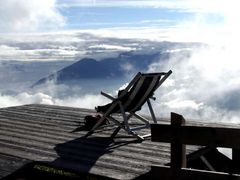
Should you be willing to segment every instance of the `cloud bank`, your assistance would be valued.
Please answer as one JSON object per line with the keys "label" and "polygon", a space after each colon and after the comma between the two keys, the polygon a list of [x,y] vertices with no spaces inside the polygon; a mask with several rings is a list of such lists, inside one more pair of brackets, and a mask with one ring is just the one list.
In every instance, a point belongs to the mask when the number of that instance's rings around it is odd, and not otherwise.
{"label": "cloud bank", "polygon": [[184,115],[188,118],[198,119],[212,121],[222,121],[240,123],[239,115],[240,116],[239,110],[240,108],[240,95],[238,92],[240,91],[239,66],[239,62],[234,59],[229,58],[229,52],[221,48],[213,47],[206,47],[198,50],[192,53],[191,57],[180,58],[175,56],[170,57],[170,60],[166,63],[157,63],[150,66],[150,71],[158,71],[162,69],[172,69],[173,73],[170,77],[168,83],[164,84],[157,93],[158,99],[155,105],[155,109],[159,109],[159,116],[168,116],[169,112],[173,111]]}
{"label": "cloud bank", "polygon": [[[144,50],[149,49],[148,45],[152,46],[151,40],[155,39],[156,43],[161,43],[161,39],[164,35],[161,30],[138,30],[134,29],[130,30],[122,29],[100,29],[98,30],[84,30],[64,32],[52,33],[45,33],[23,34],[8,34],[0,35],[0,61],[7,60],[30,61],[43,61],[64,60],[69,61],[78,60],[85,57],[91,57],[97,59],[101,59],[105,57],[116,56],[121,52],[125,52],[132,51],[144,49]],[[160,37],[157,37],[153,34],[161,34]]]}
{"label": "cloud bank", "polygon": [[54,105],[58,105],[74,107],[79,107],[93,109],[95,108],[93,107],[110,102],[100,95],[98,95],[90,94],[77,96],[60,98],[56,97],[55,98],[47,94],[39,92],[39,93],[24,92],[16,95],[1,95],[0,93],[0,108],[5,107],[13,106],[17,106],[27,104],[41,104]]}
{"label": "cloud bank", "polygon": [[7,32],[23,32],[40,31],[44,31],[53,29],[57,29],[64,26],[67,20],[64,18],[56,7],[56,0],[40,0],[42,1],[36,0],[8,0],[6,1],[0,1],[0,33]]}
{"label": "cloud bank", "polygon": [[[106,52],[107,55],[112,55],[107,53],[113,50],[136,49],[143,53],[150,53],[162,50],[170,54],[168,60],[162,61],[149,65],[149,72],[164,71],[173,70],[173,74],[170,77],[156,93],[157,101],[153,104],[158,116],[168,117],[171,111],[182,114],[187,118],[191,118],[212,121],[222,121],[239,123],[240,95],[240,64],[236,59],[240,58],[237,48],[236,36],[232,37],[218,35],[219,39],[214,43],[193,48],[185,48],[179,49],[179,47],[162,49],[158,46],[160,45],[157,41],[151,41],[132,39],[124,39],[116,38],[116,41],[112,41],[114,36],[110,38],[90,36],[85,35],[91,43],[88,42],[86,50],[90,53],[94,53],[100,51]],[[89,92],[82,93],[81,87],[59,86],[49,84],[42,89],[38,89],[34,91],[29,90],[25,92],[13,95],[1,94],[0,107],[25,104],[38,103],[73,106],[93,109],[95,106],[107,103],[107,99],[95,93]],[[123,64],[122,67],[127,71],[135,68],[130,64]],[[143,113],[148,113],[147,109],[143,107]],[[99,89],[98,93],[102,90],[108,90],[108,86],[104,89]],[[215,36],[208,42],[214,42]],[[80,40],[81,33],[76,36]],[[186,51],[191,52],[191,54],[186,55]],[[224,44],[218,42],[229,42]],[[161,49],[154,49],[154,47],[158,47]],[[76,42],[76,38],[71,43]],[[94,45],[97,41],[99,45]]]}

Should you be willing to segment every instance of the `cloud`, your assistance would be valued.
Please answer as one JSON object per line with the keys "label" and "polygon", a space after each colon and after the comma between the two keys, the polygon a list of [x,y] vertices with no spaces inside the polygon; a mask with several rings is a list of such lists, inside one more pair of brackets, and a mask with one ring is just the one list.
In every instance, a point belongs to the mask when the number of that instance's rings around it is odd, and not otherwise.
{"label": "cloud", "polygon": [[56,105],[60,105],[73,107],[77,107],[84,108],[93,109],[97,106],[105,104],[109,102],[107,99],[100,95],[88,94],[86,95],[84,95],[75,97],[71,97],[60,99],[56,99],[55,102]]}
{"label": "cloud", "polygon": [[129,47],[126,47],[118,45],[103,44],[98,44],[100,45],[93,45],[89,47],[89,49],[93,49],[94,51],[94,49],[99,50],[111,50],[116,51],[120,50],[123,51],[127,51],[136,50]]}
{"label": "cloud", "polygon": [[[13,106],[17,106],[27,104],[37,104],[58,105],[85,108],[94,109],[95,106],[102,105],[108,103],[109,101],[108,99],[100,95],[100,94],[96,95],[92,94],[78,95],[74,94],[73,96],[68,96],[60,97],[62,96],[57,96],[59,92],[52,92],[57,89],[52,89],[51,93],[52,93],[53,97],[49,94],[41,92],[25,92],[19,93],[15,95],[6,95],[0,94],[0,108]],[[51,87],[46,87],[49,88]]]}
{"label": "cloud", "polygon": [[237,0],[234,0],[230,2],[226,0],[210,0],[212,1],[202,0],[201,2],[197,0],[170,0],[172,1],[166,0],[123,0],[119,1],[111,0],[60,0],[58,3],[59,6],[64,7],[137,7],[141,8],[144,7],[168,9],[191,12],[206,12],[210,13],[222,11],[226,11],[226,7],[232,6],[234,9],[234,4],[237,3]]}
{"label": "cloud", "polygon": [[[97,7],[144,7],[167,7],[173,7],[172,6],[176,7],[176,3],[178,1],[171,1],[171,2],[164,0],[146,0],[148,1],[140,0],[123,0],[119,1],[111,0],[60,0],[59,2],[59,6],[66,7],[90,7],[94,6]],[[182,5],[184,1],[181,1],[181,3]],[[178,5],[179,3],[179,2],[177,3]]]}
{"label": "cloud", "polygon": [[86,53],[86,45],[85,47],[86,42],[83,38],[79,37],[77,33],[71,33],[73,34],[67,33],[47,33],[25,34],[5,34],[0,37],[0,48],[1,46],[0,55],[0,60],[19,60],[28,61],[37,60],[41,61],[62,60],[74,60],[79,57]]}
{"label": "cloud", "polygon": [[169,79],[171,83],[161,89],[161,91],[156,92],[160,102],[155,105],[155,109],[162,109],[159,113],[160,116],[169,116],[168,112],[173,111],[182,114],[188,118],[192,118],[211,121],[222,121],[239,123],[240,95],[239,90],[240,92],[240,64],[238,60],[240,57],[238,50],[236,50],[235,43],[230,44],[213,44],[194,49],[193,50],[190,56],[181,55],[179,56],[172,52],[168,61],[152,64],[149,68],[150,71],[164,71],[172,69],[173,73]]}
{"label": "cloud", "polygon": [[0,105],[1,109],[3,107],[16,106],[26,104],[47,104],[51,105],[54,104],[53,98],[48,95],[41,93],[32,94],[25,92],[18,94],[14,96],[6,95],[1,95],[0,93]]}
{"label": "cloud", "polygon": [[0,33],[7,32],[29,32],[38,30],[45,31],[51,29],[56,29],[65,25],[66,19],[61,15],[59,11],[56,7],[56,0],[40,0],[42,1],[36,0],[10,0],[6,1],[0,1]]}
{"label": "cloud", "polygon": [[[156,29],[132,29],[118,28],[116,29],[109,29],[87,30],[69,31],[54,33],[50,33],[14,34],[8,34],[0,35],[0,61],[4,60],[41,61],[66,60],[71,61],[80,59],[86,57],[100,59],[112,56],[113,57],[118,56],[120,52],[138,51],[149,46],[153,46],[152,40],[161,45],[161,41],[168,39],[169,32],[166,34],[166,30]],[[153,45],[157,47],[157,45]]]}
{"label": "cloud", "polygon": [[165,103],[167,107],[168,106],[169,108],[178,109],[176,108],[180,109],[184,109],[187,108],[196,110],[197,112],[200,109],[203,104],[204,103],[197,103],[193,100],[180,100],[176,98],[177,99],[175,99],[172,101],[167,102]]}
{"label": "cloud", "polygon": [[[161,116],[169,116],[168,112],[173,111],[184,115],[185,117],[217,122],[222,121],[236,123],[240,122],[239,116],[240,102],[240,64],[238,60],[240,56],[238,48],[240,37],[239,33],[240,27],[239,19],[240,15],[239,11],[236,7],[236,1],[229,2],[223,1],[213,1],[206,3],[193,1],[189,6],[188,11],[194,10],[195,14],[193,18],[180,22],[175,30],[176,34],[172,34],[171,38],[177,40],[183,39],[188,40],[205,42],[207,45],[192,50],[192,52],[190,56],[176,54],[173,50],[167,51],[171,54],[168,62],[161,62],[153,64],[149,67],[149,71],[159,71],[172,69],[173,73],[169,79],[171,83],[158,92],[159,102],[155,104],[155,109],[161,110],[157,113]],[[220,24],[217,20],[209,23],[209,13],[213,13],[221,17]]]}
{"label": "cloud", "polygon": [[121,68],[127,73],[128,72],[134,72],[134,66],[132,64],[128,63],[123,63],[125,64],[121,64]]}
{"label": "cloud", "polygon": [[[165,36],[165,32],[173,41],[208,41],[213,35],[217,40],[216,34],[221,33],[224,37],[229,30],[235,29],[235,32],[239,32],[239,28],[236,29],[236,23],[239,24],[240,13],[237,8],[238,0],[233,0],[230,2],[226,0],[213,0],[209,1],[205,0],[201,1],[195,0],[174,0],[170,1],[164,0],[123,0],[119,1],[111,0],[90,0],[86,1],[80,0],[63,0],[58,2],[58,6],[73,7],[116,7],[120,8],[124,7],[137,8],[135,7],[144,8],[150,8],[150,12],[154,8],[159,8],[159,12],[165,18],[146,20],[143,19],[137,22],[130,22],[128,21],[115,23],[115,26],[121,26],[125,24],[127,28],[135,26],[135,27],[139,26],[142,28],[135,28],[139,33],[137,33],[136,37],[142,37],[140,33],[144,33],[143,36],[146,37],[152,36],[153,40],[155,35],[157,40]],[[134,36],[131,31],[128,31],[129,35]],[[153,26],[157,27],[158,31],[154,30]],[[166,11],[172,14],[168,17],[166,16],[170,15],[166,13]],[[118,34],[122,37],[123,31]],[[141,29],[149,29],[145,32]],[[221,28],[223,24],[226,28]],[[153,29],[153,32],[151,33],[150,29]],[[181,19],[177,17],[180,15]],[[167,24],[168,28],[165,28]],[[114,29],[118,30],[119,28]],[[123,32],[127,33],[127,31]]]}

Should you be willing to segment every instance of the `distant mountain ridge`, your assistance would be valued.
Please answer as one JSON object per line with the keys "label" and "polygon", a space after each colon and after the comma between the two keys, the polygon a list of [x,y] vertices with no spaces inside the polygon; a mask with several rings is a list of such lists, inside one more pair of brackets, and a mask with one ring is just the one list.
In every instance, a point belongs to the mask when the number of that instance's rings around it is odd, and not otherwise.
{"label": "distant mountain ridge", "polygon": [[92,58],[84,58],[50,75],[39,80],[31,86],[34,87],[46,83],[50,81],[56,84],[69,84],[71,82],[76,82],[81,80],[86,81],[84,80],[110,79],[120,79],[125,77],[130,74],[135,74],[140,71],[142,72],[146,72],[151,64],[166,61],[173,57],[180,59],[185,58],[191,55],[192,49],[200,47],[203,44],[195,43],[179,43],[161,42],[163,43],[153,45],[148,48],[137,51],[122,52],[116,57],[106,58],[99,60]]}
{"label": "distant mountain ridge", "polygon": [[67,83],[69,81],[75,81],[83,79],[114,79],[121,78],[127,73],[131,73],[131,71],[137,72],[140,71],[146,71],[149,65],[155,62],[159,61],[159,59],[163,60],[168,58],[168,54],[155,53],[153,54],[134,54],[130,53],[121,53],[118,57],[114,58],[108,58],[98,61],[94,59],[90,58],[85,58],[78,61],[73,64],[66,67],[60,70],[55,73],[41,79],[34,84],[33,87],[47,82],[49,81],[53,81],[57,84]]}

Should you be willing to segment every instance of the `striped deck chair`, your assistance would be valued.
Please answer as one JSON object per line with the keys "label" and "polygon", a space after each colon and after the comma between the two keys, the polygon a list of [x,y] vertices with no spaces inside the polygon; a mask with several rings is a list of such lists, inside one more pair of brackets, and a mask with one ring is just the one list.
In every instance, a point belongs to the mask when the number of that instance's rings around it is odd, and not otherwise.
{"label": "striped deck chair", "polygon": [[[170,75],[172,72],[171,70],[166,73],[165,72],[157,73],[148,73],[144,74],[139,72],[124,90],[120,91],[117,98],[115,98],[108,94],[101,92],[101,94],[113,101],[107,105],[95,107],[97,111],[103,115],[100,119],[90,131],[86,135],[86,137],[92,134],[99,126],[103,121],[106,117],[110,122],[112,122],[118,126],[116,130],[113,132],[112,137],[113,137],[118,133],[121,128],[127,132],[127,133],[132,135],[136,137],[141,141],[145,138],[151,136],[151,134],[141,135],[138,134],[137,131],[144,128],[150,128],[150,121],[144,117],[136,113],[136,111],[139,111],[143,105],[147,102],[153,122],[157,124],[157,121],[151,104],[150,99],[155,99],[153,96],[154,92]],[[131,127],[129,120],[133,116],[141,121],[141,125],[137,126]],[[120,121],[112,116],[115,112],[121,114],[123,119]]]}

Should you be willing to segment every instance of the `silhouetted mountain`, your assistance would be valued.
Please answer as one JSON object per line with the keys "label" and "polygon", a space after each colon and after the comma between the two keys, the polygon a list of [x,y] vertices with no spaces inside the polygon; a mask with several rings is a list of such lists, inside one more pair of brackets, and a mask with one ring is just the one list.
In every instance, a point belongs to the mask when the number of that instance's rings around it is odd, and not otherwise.
{"label": "silhouetted mountain", "polygon": [[98,61],[94,59],[89,58],[85,58],[75,63],[60,70],[54,74],[52,74],[49,76],[41,79],[33,85],[33,87],[44,83],[48,81],[53,81],[58,84],[65,83],[72,81],[84,79],[115,79],[124,77],[128,73],[135,73],[139,71],[146,71],[150,64],[159,60],[159,59],[163,60],[168,58],[168,53],[162,54],[158,53],[152,54],[134,54],[130,52],[128,53],[121,53],[118,57],[114,58],[109,58]]}

